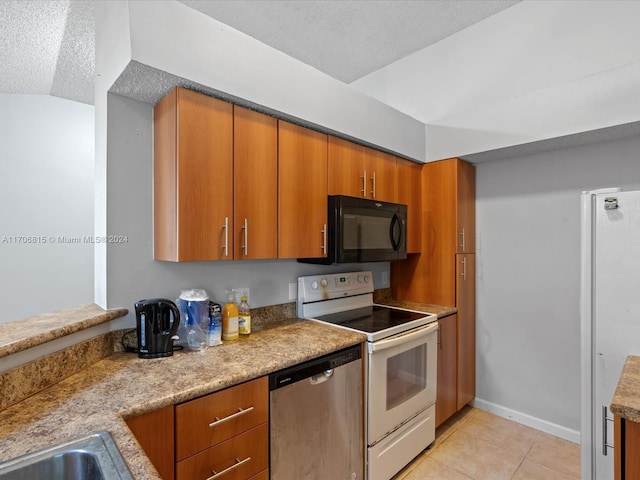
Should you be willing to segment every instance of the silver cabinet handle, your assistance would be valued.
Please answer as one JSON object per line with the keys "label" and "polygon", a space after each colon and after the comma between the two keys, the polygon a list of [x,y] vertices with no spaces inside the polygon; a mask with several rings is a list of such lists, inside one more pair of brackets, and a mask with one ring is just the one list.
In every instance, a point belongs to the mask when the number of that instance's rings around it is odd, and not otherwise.
{"label": "silver cabinet handle", "polygon": [[225,222],[223,226],[221,227],[224,229],[225,235],[225,239],[224,244],[222,248],[225,252],[225,256],[228,256],[229,252],[228,245],[229,247],[228,240],[228,226],[229,218],[225,216]]}
{"label": "silver cabinet handle", "polygon": [[463,227],[461,231],[459,234],[461,237],[461,244],[459,245],[461,248],[463,253],[464,251],[465,253],[465,230]]}
{"label": "silver cabinet handle", "polygon": [[375,198],[376,196],[376,175],[375,170],[372,174],[371,181],[372,179],[372,198]]}
{"label": "silver cabinet handle", "polygon": [[237,457],[235,460],[236,463],[229,467],[219,472],[215,472],[215,470],[212,470],[213,475],[210,477],[206,479],[209,480],[214,480],[238,468],[242,465],[250,461],[252,457],[248,457],[243,460],[239,460]]}
{"label": "silver cabinet handle", "polygon": [[607,406],[603,404],[602,409],[602,454],[607,457],[607,448],[614,448],[614,445],[608,443],[607,434],[607,421],[613,422],[613,419],[607,417]]}
{"label": "silver cabinet handle", "polygon": [[463,277],[463,280],[466,280],[466,256],[464,256],[461,262],[463,268],[462,271],[463,272],[459,275]]}
{"label": "silver cabinet handle", "polygon": [[247,256],[248,254],[248,219],[246,218],[245,217],[244,222],[242,229],[244,233],[244,243],[241,247],[244,252],[244,255]]}
{"label": "silver cabinet handle", "polygon": [[363,181],[363,187],[361,191],[363,197],[367,197],[366,188],[367,178],[367,174],[365,169],[363,172],[363,176],[361,176],[361,177]]}
{"label": "silver cabinet handle", "polygon": [[216,426],[236,418],[250,412],[254,410],[253,406],[243,409],[238,406],[238,412],[235,413],[221,419],[216,416],[215,421],[207,425],[212,428]]}
{"label": "silver cabinet handle", "polygon": [[323,240],[322,249],[324,255],[328,254],[327,253],[327,224],[324,224],[322,229],[321,232],[323,236]]}

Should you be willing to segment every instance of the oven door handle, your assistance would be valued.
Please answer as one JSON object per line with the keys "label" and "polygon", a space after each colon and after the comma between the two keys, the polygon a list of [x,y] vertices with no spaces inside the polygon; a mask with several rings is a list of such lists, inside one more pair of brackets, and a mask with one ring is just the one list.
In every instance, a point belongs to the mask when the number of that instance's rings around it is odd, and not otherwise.
{"label": "oven door handle", "polygon": [[369,353],[373,353],[389,349],[416,339],[436,333],[438,329],[438,323],[435,321],[426,325],[392,337],[374,342],[370,342],[368,346]]}

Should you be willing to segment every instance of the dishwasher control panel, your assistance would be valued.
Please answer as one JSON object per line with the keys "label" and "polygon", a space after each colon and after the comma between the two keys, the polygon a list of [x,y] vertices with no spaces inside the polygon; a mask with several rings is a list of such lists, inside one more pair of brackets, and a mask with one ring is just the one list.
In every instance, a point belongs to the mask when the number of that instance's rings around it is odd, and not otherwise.
{"label": "dishwasher control panel", "polygon": [[272,391],[325,372],[326,373],[334,369],[357,360],[361,359],[361,345],[356,345],[339,351],[275,372],[269,375],[269,390]]}

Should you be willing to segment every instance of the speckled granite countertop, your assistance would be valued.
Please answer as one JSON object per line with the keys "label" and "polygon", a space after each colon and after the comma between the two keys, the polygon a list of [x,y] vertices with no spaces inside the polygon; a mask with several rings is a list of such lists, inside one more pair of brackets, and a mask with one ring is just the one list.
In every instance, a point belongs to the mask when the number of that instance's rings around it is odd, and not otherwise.
{"label": "speckled granite countertop", "polygon": [[616,415],[635,422],[640,422],[640,356],[628,356],[618,382],[612,401],[610,408],[611,412]]}
{"label": "speckled granite countertop", "polygon": [[412,310],[422,311],[423,312],[436,314],[439,319],[453,314],[457,312],[457,308],[438,305],[418,303],[419,302],[399,301],[388,299],[383,301],[377,302],[378,303],[384,305],[401,308]]}
{"label": "speckled granite countertop", "polygon": [[383,289],[374,291],[374,303],[401,308],[426,312],[436,314],[439,319],[453,314],[458,310],[454,307],[438,305],[407,301],[397,300],[393,299],[391,293],[391,289]]}
{"label": "speckled granite countertop", "polygon": [[102,324],[128,314],[126,309],[105,310],[93,303],[49,313],[42,314],[20,320],[0,324],[0,358],[22,351],[94,326]]}
{"label": "speckled granite countertop", "polygon": [[159,479],[158,475],[128,429],[124,419],[187,400],[240,383],[333,351],[366,341],[366,335],[340,329],[312,321],[290,319],[253,333],[249,337],[207,349],[204,353],[177,352],[171,357],[150,360],[140,359],[134,354],[116,353],[43,391],[0,412],[0,461],[49,446],[93,431],[108,430],[113,436],[136,480]]}

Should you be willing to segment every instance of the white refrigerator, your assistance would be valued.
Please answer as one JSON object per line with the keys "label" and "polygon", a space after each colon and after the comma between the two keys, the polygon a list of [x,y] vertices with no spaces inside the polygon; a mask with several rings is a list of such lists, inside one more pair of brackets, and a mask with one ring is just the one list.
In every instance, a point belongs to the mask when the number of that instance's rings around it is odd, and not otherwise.
{"label": "white refrigerator", "polygon": [[581,462],[582,480],[613,480],[613,422],[609,407],[626,357],[631,354],[640,355],[640,191],[623,192],[619,189],[603,189],[582,194],[582,238],[581,247],[582,261],[581,284],[581,349],[582,391],[581,428]]}

